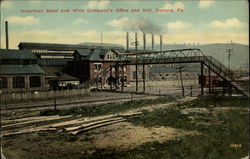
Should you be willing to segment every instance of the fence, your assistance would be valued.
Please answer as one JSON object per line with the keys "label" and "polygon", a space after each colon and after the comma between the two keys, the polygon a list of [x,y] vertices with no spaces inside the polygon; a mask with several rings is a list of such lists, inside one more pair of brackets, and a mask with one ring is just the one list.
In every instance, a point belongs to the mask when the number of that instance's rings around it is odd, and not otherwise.
{"label": "fence", "polygon": [[5,93],[1,94],[1,104],[5,104],[22,102],[26,102],[44,100],[48,100],[57,98],[61,98],[77,96],[84,96],[88,94],[89,93],[89,89],[70,89],[68,90],[64,90],[56,91],[58,90],[52,91],[48,91],[30,92],[23,92]]}

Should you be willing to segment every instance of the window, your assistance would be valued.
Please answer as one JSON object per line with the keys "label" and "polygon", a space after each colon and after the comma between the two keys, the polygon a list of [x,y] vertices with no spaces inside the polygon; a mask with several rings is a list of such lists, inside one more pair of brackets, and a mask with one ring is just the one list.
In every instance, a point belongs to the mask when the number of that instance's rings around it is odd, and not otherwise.
{"label": "window", "polygon": [[94,71],[97,72],[101,71],[101,64],[94,64]]}
{"label": "window", "polygon": [[31,89],[33,87],[40,87],[41,85],[41,80],[40,76],[34,76],[30,77],[29,81],[30,79],[30,85]]}
{"label": "window", "polygon": [[20,76],[15,76],[17,77],[13,77],[13,88],[25,88],[25,81],[24,77]]}
{"label": "window", "polygon": [[7,88],[7,77],[0,77],[0,88]]}

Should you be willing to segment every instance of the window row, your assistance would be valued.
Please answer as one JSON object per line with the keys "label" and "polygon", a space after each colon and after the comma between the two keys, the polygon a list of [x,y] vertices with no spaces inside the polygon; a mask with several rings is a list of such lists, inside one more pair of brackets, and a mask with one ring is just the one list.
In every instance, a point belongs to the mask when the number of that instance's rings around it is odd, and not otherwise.
{"label": "window row", "polygon": [[37,49],[32,49],[34,50],[30,50],[34,53],[72,53],[73,55],[74,51],[73,50],[69,51],[71,50],[43,50],[39,49],[41,50]]}
{"label": "window row", "polygon": [[[13,77],[13,88],[25,88],[25,77],[21,76],[17,76]],[[30,88],[37,87],[41,87],[41,80],[40,76],[31,76],[29,79]],[[7,77],[0,77],[0,88],[8,88],[8,84]]]}

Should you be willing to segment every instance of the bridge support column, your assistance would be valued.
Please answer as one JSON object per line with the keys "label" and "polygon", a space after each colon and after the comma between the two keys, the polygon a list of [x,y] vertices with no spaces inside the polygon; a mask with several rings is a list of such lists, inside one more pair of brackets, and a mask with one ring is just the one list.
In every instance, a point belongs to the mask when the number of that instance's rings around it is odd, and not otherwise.
{"label": "bridge support column", "polygon": [[201,95],[205,94],[204,93],[204,84],[203,75],[204,77],[203,72],[203,66],[204,68],[203,63],[201,63]]}
{"label": "bridge support column", "polygon": [[146,76],[145,69],[145,65],[143,63],[143,69],[142,73],[143,79],[143,92],[145,92],[145,87],[146,89],[145,84],[145,80]]}
{"label": "bridge support column", "polygon": [[136,83],[136,92],[138,92],[138,64],[135,65],[135,69]]}
{"label": "bridge support column", "polygon": [[119,66],[117,63],[115,66],[115,90],[119,89]]}
{"label": "bridge support column", "polygon": [[[112,77],[112,68],[114,67],[110,66],[110,77]],[[112,83],[113,82],[109,81],[110,86],[110,90],[112,90]]]}
{"label": "bridge support column", "polygon": [[121,92],[125,91],[124,90],[124,65],[123,63],[121,67],[122,71],[121,69],[122,76],[121,74],[122,78],[121,82],[122,82],[121,88]]}

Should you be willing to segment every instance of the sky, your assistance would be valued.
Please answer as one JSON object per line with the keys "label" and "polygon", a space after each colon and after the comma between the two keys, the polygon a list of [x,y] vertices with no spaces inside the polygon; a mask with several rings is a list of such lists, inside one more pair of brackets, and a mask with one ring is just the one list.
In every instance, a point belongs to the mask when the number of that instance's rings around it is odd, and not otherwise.
{"label": "sky", "polygon": [[[147,37],[147,43],[151,43],[151,33],[155,34],[155,43],[159,44],[159,35],[163,35],[163,44],[198,44],[227,43],[230,41],[237,43],[248,45],[249,41],[248,32],[249,16],[248,1],[244,0],[187,0],[183,1],[173,0],[110,0],[86,1],[74,0],[70,1],[62,0],[52,1],[48,0],[44,1],[30,0],[5,0],[1,2],[1,44],[0,48],[5,48],[5,30],[4,23],[8,20],[9,30],[9,42],[10,48],[17,49],[20,42],[62,43],[65,44],[77,44],[87,42],[101,42],[101,33],[103,36],[102,42],[120,44],[125,46],[126,40],[126,31],[130,32],[130,42],[134,41],[134,32],[138,33],[139,43],[142,43],[142,31],[146,33]],[[129,12],[117,12],[117,9],[127,10]],[[74,8],[85,12],[73,12]],[[48,10],[57,10],[57,12],[48,12]],[[42,12],[33,12],[36,10],[44,11]],[[147,8],[147,12],[142,11]],[[133,9],[138,12],[132,12]],[[62,10],[67,11],[69,12],[62,12]]]}

